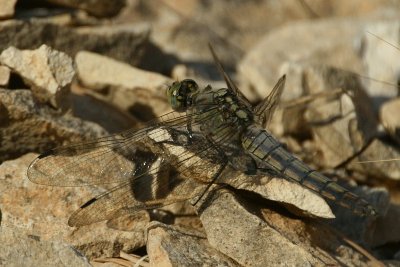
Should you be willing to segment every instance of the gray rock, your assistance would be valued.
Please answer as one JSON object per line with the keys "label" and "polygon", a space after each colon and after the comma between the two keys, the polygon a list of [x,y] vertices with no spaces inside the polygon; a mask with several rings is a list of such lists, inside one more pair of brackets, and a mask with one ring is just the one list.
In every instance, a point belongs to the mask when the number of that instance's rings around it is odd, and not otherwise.
{"label": "gray rock", "polygon": [[7,87],[9,83],[11,71],[8,67],[4,66],[0,66],[0,87]]}
{"label": "gray rock", "polygon": [[155,222],[148,225],[147,232],[147,252],[149,256],[151,266],[240,266],[236,262],[214,248],[207,242],[207,240],[203,234],[196,232],[181,231],[183,230],[178,228]]}
{"label": "gray rock", "polygon": [[0,19],[5,19],[9,18],[13,16],[15,11],[15,5],[17,1],[18,0],[0,0]]}
{"label": "gray rock", "polygon": [[87,267],[91,266],[86,258],[79,254],[74,248],[67,244],[55,240],[51,241],[41,240],[40,236],[24,234],[19,227],[2,227],[0,237],[0,251],[1,265],[6,266],[14,267],[23,266],[83,266]]}
{"label": "gray rock", "polygon": [[117,255],[121,249],[128,251],[145,245],[144,234],[145,226],[149,221],[149,216],[144,212],[136,214],[134,218],[120,218],[118,222],[114,221],[109,223],[103,222],[77,228],[71,228],[67,224],[70,214],[77,209],[81,203],[104,191],[104,189],[93,187],[83,187],[75,188],[42,186],[34,184],[27,179],[26,174],[27,167],[37,155],[33,154],[28,154],[16,160],[3,162],[0,168],[0,205],[2,209],[2,227],[17,228],[19,233],[25,236],[29,235],[35,236],[42,241],[59,242],[64,246],[73,246],[90,258]]}
{"label": "gray rock", "polygon": [[38,105],[33,99],[32,93],[28,90],[8,90],[0,89],[0,134],[1,138],[0,153],[0,160],[2,161],[7,159],[14,158],[25,153],[33,151],[42,153],[56,146],[72,142],[78,142],[87,139],[103,136],[107,133],[103,129],[94,123],[86,122],[68,115],[64,116],[58,112],[44,105]]}
{"label": "gray rock", "polygon": [[75,74],[72,60],[69,56],[62,52],[52,49],[46,45],[42,45],[36,50],[20,50],[14,47],[11,47],[3,51],[0,55],[0,62],[13,70],[11,71],[18,73],[26,83],[30,85],[33,94],[40,103],[50,103],[54,107],[58,108],[66,105],[64,97],[68,94],[70,85]]}
{"label": "gray rock", "polygon": [[120,11],[125,5],[126,0],[120,0],[111,2],[98,0],[87,0],[83,1],[77,0],[45,0],[50,3],[68,7],[81,9],[92,15],[100,17],[107,17],[117,15]]}
{"label": "gray rock", "polygon": [[148,110],[147,106],[151,107],[154,118],[155,117],[161,116],[171,109],[166,99],[165,95],[166,85],[173,83],[169,78],[159,74],[138,69],[129,65],[101,55],[85,51],[82,51],[77,54],[75,59],[79,81],[87,88],[98,90],[108,89],[107,96],[108,101],[124,110],[128,110],[134,113],[143,113],[138,115],[143,117]]}
{"label": "gray rock", "polygon": [[[222,190],[215,193],[207,202],[207,206],[199,210],[200,216],[210,244],[216,249],[227,255],[243,266],[276,266],[284,264],[290,266],[307,266],[331,264],[336,265],[345,263],[346,266],[367,266],[367,263],[362,255],[341,241],[332,230],[320,223],[308,220],[307,224],[298,219],[292,218],[267,209],[262,209],[255,203],[250,203],[226,191]],[[340,245],[341,249],[337,250]]]}

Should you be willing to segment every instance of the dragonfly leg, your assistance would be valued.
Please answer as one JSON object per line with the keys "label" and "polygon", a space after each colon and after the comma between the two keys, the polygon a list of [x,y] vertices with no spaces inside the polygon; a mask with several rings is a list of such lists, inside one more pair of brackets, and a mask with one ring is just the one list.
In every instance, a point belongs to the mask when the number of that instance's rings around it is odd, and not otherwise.
{"label": "dragonfly leg", "polygon": [[229,163],[226,161],[224,161],[221,165],[218,170],[213,176],[211,181],[206,187],[199,197],[198,198],[193,205],[194,206],[196,206],[198,202],[202,199],[205,194],[215,182],[221,174],[227,165]]}
{"label": "dragonfly leg", "polygon": [[207,185],[205,189],[193,205],[194,206],[200,201],[205,194],[215,182],[221,174],[227,165],[228,163],[228,161],[224,152],[224,151],[219,148],[214,142],[210,136],[206,136],[206,138],[210,143],[213,148],[217,151],[221,159],[223,159],[220,166],[218,170],[213,176],[211,182]]}

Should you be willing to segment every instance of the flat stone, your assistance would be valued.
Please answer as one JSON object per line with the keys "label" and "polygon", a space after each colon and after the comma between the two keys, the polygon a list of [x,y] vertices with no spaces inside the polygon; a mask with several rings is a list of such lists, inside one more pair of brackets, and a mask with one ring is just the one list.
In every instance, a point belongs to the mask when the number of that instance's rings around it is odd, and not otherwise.
{"label": "flat stone", "polygon": [[165,93],[166,85],[171,84],[172,80],[160,74],[142,70],[129,65],[101,55],[86,51],[81,51],[76,56],[75,60],[77,68],[78,79],[84,87],[96,90],[101,90],[108,89],[107,100],[108,101],[124,110],[128,110],[134,113],[142,113],[137,116],[143,115],[143,108],[151,109],[154,117],[161,116],[171,109],[169,104],[166,100]]}
{"label": "flat stone", "polygon": [[148,88],[155,90],[171,81],[171,79],[160,74],[142,70],[134,67],[127,64],[102,55],[87,51],[81,51],[76,54],[75,60],[79,81],[85,86],[97,90],[101,90],[111,86],[116,87],[120,87],[133,89],[137,87]]}
{"label": "flat stone", "polygon": [[155,222],[150,224],[149,223],[147,235],[147,252],[149,256],[151,266],[241,266],[231,259],[211,246],[210,245],[204,235],[194,232],[185,232],[177,228],[160,223]]}
{"label": "flat stone", "polygon": [[11,71],[8,67],[4,66],[0,66],[0,87],[7,87],[7,86],[9,83]]}
{"label": "flat stone", "polygon": [[300,214],[306,214],[323,218],[335,218],[335,216],[332,212],[330,207],[322,197],[306,188],[298,184],[279,177],[271,177],[259,175],[253,176],[233,172],[230,174],[223,177],[220,181],[234,187],[234,188],[246,190],[256,193],[265,198],[283,204],[289,208],[289,209],[294,207],[298,209]]}
{"label": "flat stone", "polygon": [[68,93],[71,82],[75,74],[73,66],[72,60],[69,56],[62,52],[54,50],[46,45],[42,45],[36,50],[20,50],[14,47],[11,47],[3,51],[0,55],[0,62],[4,65],[8,66],[14,72],[18,73],[27,84],[29,84],[34,95],[37,100],[42,103],[49,103],[55,107],[65,106],[65,99],[63,99]]}
{"label": "flat stone", "polygon": [[0,19],[5,19],[13,17],[15,10],[15,5],[17,1],[18,0],[0,0]]}

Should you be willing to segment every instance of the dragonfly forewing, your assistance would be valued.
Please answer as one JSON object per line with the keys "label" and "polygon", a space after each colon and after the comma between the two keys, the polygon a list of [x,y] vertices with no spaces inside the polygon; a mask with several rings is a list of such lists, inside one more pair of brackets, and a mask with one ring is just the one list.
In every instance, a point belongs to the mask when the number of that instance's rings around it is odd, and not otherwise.
{"label": "dragonfly forewing", "polygon": [[[70,226],[79,226],[110,219],[126,213],[140,210],[157,208],[165,205],[195,197],[205,185],[214,171],[218,170],[218,154],[213,147],[208,144],[202,136],[189,134],[181,122],[173,119],[136,131],[130,131],[80,144],[66,146],[54,149],[38,157],[31,165],[28,170],[29,179],[40,184],[62,186],[104,185],[108,188],[106,192],[88,201],[72,215],[69,221]],[[190,177],[197,177],[196,181]]]}

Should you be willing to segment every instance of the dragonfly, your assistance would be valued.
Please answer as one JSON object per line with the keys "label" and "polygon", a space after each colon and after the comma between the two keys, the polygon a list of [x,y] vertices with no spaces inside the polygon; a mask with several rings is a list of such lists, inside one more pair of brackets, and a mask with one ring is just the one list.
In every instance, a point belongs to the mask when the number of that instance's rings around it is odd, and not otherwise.
{"label": "dragonfly", "polygon": [[52,186],[78,186],[101,185],[107,188],[105,192],[88,201],[70,216],[68,223],[71,226],[82,226],[136,212],[142,210],[156,209],[175,202],[195,199],[200,200],[213,184],[217,184],[228,166],[247,175],[272,175],[295,182],[330,200],[335,202],[361,216],[374,216],[377,212],[366,200],[350,192],[319,172],[311,168],[288,151],[266,128],[279,102],[285,83],[285,75],[281,77],[269,95],[257,105],[252,105],[227,74],[211,45],[210,49],[217,67],[226,82],[227,88],[214,89],[209,85],[201,89],[194,80],[190,79],[175,82],[166,89],[167,97],[173,111],[147,123],[146,127],[138,130],[131,130],[81,143],[68,145],[55,148],[41,155],[30,164],[27,173],[29,180],[38,184]]}

